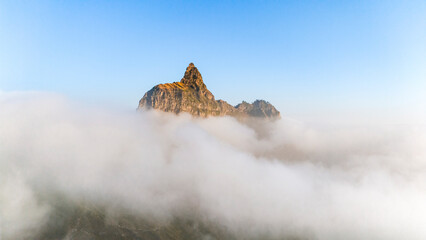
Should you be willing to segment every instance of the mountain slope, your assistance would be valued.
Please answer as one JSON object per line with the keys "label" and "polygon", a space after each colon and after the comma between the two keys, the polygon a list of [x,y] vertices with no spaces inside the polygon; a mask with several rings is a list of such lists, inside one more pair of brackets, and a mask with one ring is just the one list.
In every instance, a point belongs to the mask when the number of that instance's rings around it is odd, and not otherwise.
{"label": "mountain slope", "polygon": [[114,240],[118,239],[129,240],[185,240],[208,239],[236,239],[231,235],[225,229],[212,223],[206,224],[201,221],[193,219],[175,219],[169,222],[160,223],[146,217],[139,217],[126,214],[112,214],[104,208],[90,204],[66,203],[62,202],[55,207],[54,212],[45,226],[37,234],[33,233],[26,237],[22,237],[22,240],[56,240],[60,239],[67,240]]}

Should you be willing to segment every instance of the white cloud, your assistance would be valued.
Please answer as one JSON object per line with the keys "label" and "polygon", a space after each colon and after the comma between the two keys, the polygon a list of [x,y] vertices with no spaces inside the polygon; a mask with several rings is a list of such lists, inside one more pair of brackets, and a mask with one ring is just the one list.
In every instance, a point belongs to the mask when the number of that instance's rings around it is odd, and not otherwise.
{"label": "white cloud", "polygon": [[48,216],[51,202],[50,194],[60,193],[73,200],[89,200],[101,205],[128,210],[140,216],[164,220],[185,215],[201,216],[208,221],[225,225],[235,234],[280,237],[293,235],[318,239],[426,239],[426,232],[423,227],[426,220],[426,150],[424,146],[426,134],[424,127],[315,128],[287,119],[271,123],[254,122],[242,124],[232,118],[194,119],[185,114],[178,116],[156,112],[120,112],[104,108],[96,108],[74,103],[54,94],[32,93],[3,93],[0,96],[0,224],[4,239],[12,239],[41,227]]}

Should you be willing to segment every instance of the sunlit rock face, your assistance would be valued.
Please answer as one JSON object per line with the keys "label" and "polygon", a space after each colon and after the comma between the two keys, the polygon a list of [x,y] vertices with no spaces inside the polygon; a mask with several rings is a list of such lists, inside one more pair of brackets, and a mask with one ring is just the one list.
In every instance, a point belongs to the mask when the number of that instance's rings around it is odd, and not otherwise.
{"label": "sunlit rock face", "polygon": [[176,82],[156,85],[151,90],[146,93],[140,101],[138,109],[151,109],[151,108],[174,113],[186,112],[196,116],[204,117],[213,116],[223,116],[228,115],[240,118],[249,117],[253,117],[271,119],[275,119],[280,118],[280,112],[271,104],[263,100],[257,100],[251,104],[243,101],[235,107],[222,100],[215,100],[214,96],[207,88],[200,73],[193,63],[190,63],[185,72],[184,76],[180,82]]}

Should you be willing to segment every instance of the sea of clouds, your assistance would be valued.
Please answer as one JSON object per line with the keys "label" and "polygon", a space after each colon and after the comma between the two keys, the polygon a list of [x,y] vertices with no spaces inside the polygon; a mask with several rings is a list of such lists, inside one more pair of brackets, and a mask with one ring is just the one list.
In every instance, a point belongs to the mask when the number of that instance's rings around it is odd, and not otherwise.
{"label": "sea of clouds", "polygon": [[76,201],[82,200],[125,210],[139,216],[162,221],[194,215],[207,221],[224,226],[233,234],[242,238],[264,236],[279,238],[295,236],[305,239],[335,240],[342,239],[426,239],[426,130],[424,126],[395,126],[319,127],[284,118],[274,122],[264,122],[252,120],[242,123],[231,117],[196,119],[184,114],[178,116],[152,111],[143,112],[127,111],[106,107],[97,107],[75,102],[57,94],[30,92],[0,92],[0,239],[4,240],[26,238],[42,227],[53,213],[51,194],[56,193]]}

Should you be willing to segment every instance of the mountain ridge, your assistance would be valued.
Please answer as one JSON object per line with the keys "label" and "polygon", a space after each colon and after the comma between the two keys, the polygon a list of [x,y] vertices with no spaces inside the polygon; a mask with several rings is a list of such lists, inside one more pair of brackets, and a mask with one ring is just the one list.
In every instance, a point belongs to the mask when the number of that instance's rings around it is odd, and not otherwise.
{"label": "mountain ridge", "polygon": [[182,112],[186,112],[194,116],[200,117],[219,116],[223,116],[227,115],[239,118],[251,117],[268,119],[273,120],[280,118],[280,112],[271,104],[264,100],[257,100],[252,103],[243,102],[235,106],[233,106],[223,100],[216,100],[213,94],[207,88],[200,73],[193,63],[190,63],[186,69],[185,73],[180,82],[167,83],[163,84],[159,84],[155,86],[145,94],[139,102],[138,109],[157,109],[166,112],[171,112],[177,114]]}

